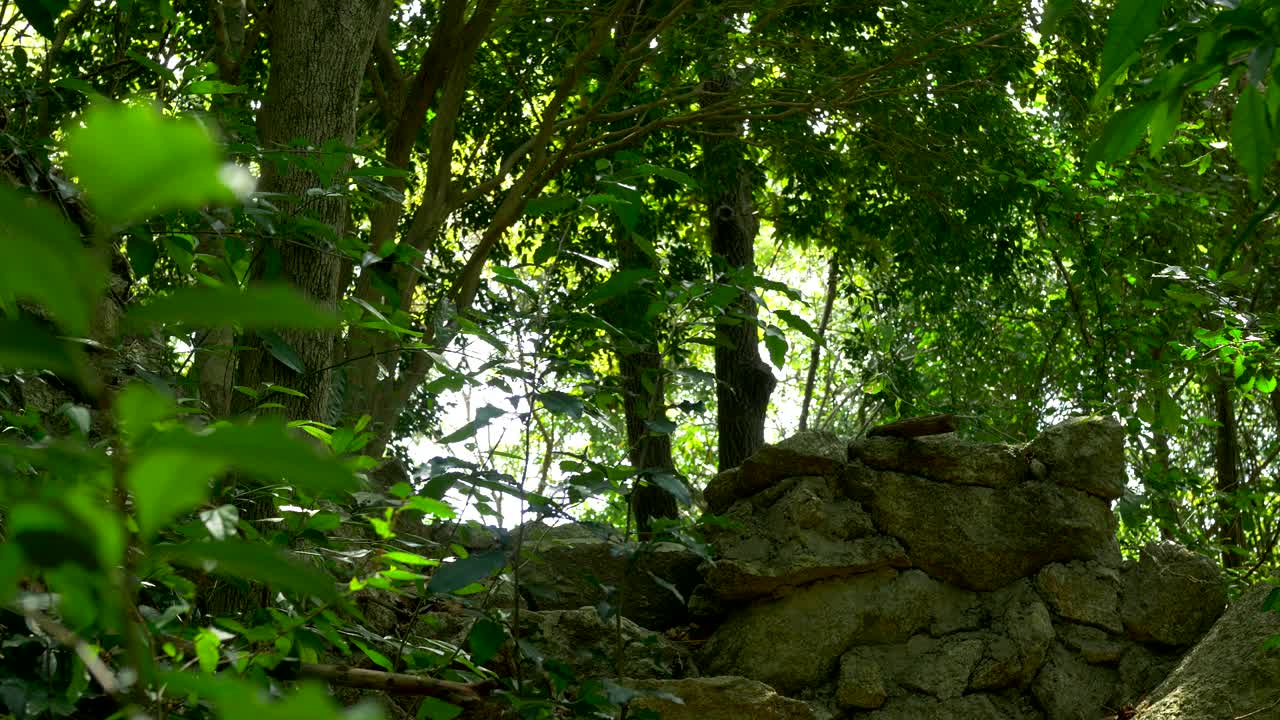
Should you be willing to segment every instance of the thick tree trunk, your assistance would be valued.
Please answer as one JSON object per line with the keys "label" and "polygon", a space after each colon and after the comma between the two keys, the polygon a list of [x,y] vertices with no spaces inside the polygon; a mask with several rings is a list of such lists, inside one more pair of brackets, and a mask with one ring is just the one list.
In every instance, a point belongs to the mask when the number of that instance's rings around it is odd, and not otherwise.
{"label": "thick tree trunk", "polygon": [[[354,140],[359,92],[377,24],[386,21],[383,0],[292,0],[274,5],[270,33],[271,73],[258,124],[261,145],[272,150],[300,137],[316,148],[332,140],[351,146]],[[278,394],[270,399],[285,405],[283,412],[289,420],[327,418],[329,414],[329,367],[333,364],[335,336],[326,332],[279,331],[278,335],[304,363],[301,375],[267,351],[263,337],[245,338],[236,369],[236,384],[253,388],[266,381],[300,390],[306,397]],[[304,233],[287,230],[268,238],[260,249],[254,273],[256,281],[289,283],[323,307],[335,308],[341,296],[339,256],[324,233]],[[320,179],[294,164],[279,166],[269,161],[263,164],[262,190],[283,194],[297,203],[286,212],[332,228],[335,237],[346,231],[347,203],[342,197],[304,198],[307,190],[321,185]],[[208,610],[215,613],[234,613],[266,602],[258,591],[245,592],[228,584],[209,593]],[[275,512],[270,496],[254,495],[240,508],[243,521],[259,521]],[[233,411],[249,410],[256,401],[240,395],[233,399]]]}
{"label": "thick tree trunk", "polygon": [[1246,557],[1230,549],[1235,548],[1243,551],[1245,547],[1240,510],[1235,507],[1236,495],[1240,489],[1239,446],[1234,408],[1230,394],[1230,380],[1220,374],[1213,380],[1213,393],[1216,417],[1218,423],[1215,445],[1216,490],[1220,498],[1218,505],[1219,515],[1216,525],[1217,540],[1223,545],[1222,560],[1224,568],[1234,568],[1242,566]]}
{"label": "thick tree trunk", "polygon": [[[359,92],[378,23],[385,22],[383,0],[294,0],[273,5],[270,32],[271,73],[258,124],[261,145],[271,150],[300,137],[316,148],[331,140],[350,145],[354,140]],[[290,419],[325,418],[329,415],[329,369],[334,359],[334,334],[326,332],[280,331],[279,336],[295,351],[305,367],[302,375],[270,354],[259,337],[248,343],[252,349],[241,354],[236,384],[253,387],[267,381],[301,390],[307,397],[282,396],[274,398],[286,406],[285,413]],[[296,287],[321,306],[335,308],[343,289],[339,287],[339,255],[331,250],[331,241],[322,233],[286,232],[271,238],[257,261],[256,277],[265,281],[282,280]],[[303,198],[306,190],[319,186],[322,181],[296,164],[264,163],[261,189],[296,198],[291,213],[332,228],[336,236],[346,231],[347,202],[342,197]]]}
{"label": "thick tree trunk", "polygon": [[[719,452],[719,469],[723,471],[739,465],[763,445],[764,427],[769,399],[777,382],[759,354],[758,308],[750,296],[743,292],[732,305],[729,313],[716,326],[715,372],[717,381],[717,424]],[[758,229],[753,196],[754,169],[745,156],[743,143],[735,137],[713,137],[703,147],[711,242],[713,261],[733,269],[754,272],[754,244]],[[728,130],[740,131],[740,125],[734,124]],[[722,136],[727,128],[716,129]]]}

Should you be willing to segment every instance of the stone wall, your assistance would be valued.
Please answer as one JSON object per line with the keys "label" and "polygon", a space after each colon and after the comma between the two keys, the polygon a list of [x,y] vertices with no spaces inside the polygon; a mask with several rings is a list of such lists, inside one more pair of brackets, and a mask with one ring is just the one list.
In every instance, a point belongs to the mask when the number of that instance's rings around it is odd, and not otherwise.
{"label": "stone wall", "polygon": [[948,435],[921,439],[878,437],[847,441],[832,435],[808,432],[762,450],[739,468],[720,475],[705,490],[708,509],[730,521],[710,538],[720,555],[701,567],[705,583],[690,606],[699,622],[716,627],[697,655],[703,674],[744,676],[828,710],[838,717],[914,720],[928,718],[1032,718],[1096,720],[1134,702],[1164,679],[1181,653],[1203,635],[1222,612],[1226,598],[1214,563],[1172,544],[1148,547],[1137,562],[1121,562],[1110,503],[1121,495],[1125,482],[1122,429],[1111,419],[1078,418],[1048,429],[1026,446],[977,444]]}

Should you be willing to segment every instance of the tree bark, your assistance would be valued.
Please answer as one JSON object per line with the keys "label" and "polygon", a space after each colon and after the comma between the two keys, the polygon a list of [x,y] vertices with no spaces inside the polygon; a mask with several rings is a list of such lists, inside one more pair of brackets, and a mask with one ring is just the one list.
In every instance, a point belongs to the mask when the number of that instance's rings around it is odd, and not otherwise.
{"label": "tree bark", "polygon": [[1213,381],[1213,394],[1217,424],[1215,447],[1216,489],[1219,496],[1218,506],[1219,514],[1216,524],[1216,536],[1223,547],[1222,560],[1224,568],[1237,568],[1244,564],[1245,556],[1231,549],[1245,550],[1243,530],[1240,511],[1235,507],[1236,493],[1240,490],[1239,445],[1234,408],[1230,394],[1230,380],[1219,374]]}
{"label": "tree bark", "polygon": [[809,365],[806,376],[801,411],[799,421],[799,430],[804,431],[808,429],[808,417],[816,382],[816,376],[821,357],[822,346],[830,320],[838,287],[839,274],[836,256],[833,252],[829,265],[827,282],[823,310],[817,330],[818,341],[814,342],[810,352]]}
{"label": "tree bark", "polygon": [[[763,445],[765,420],[770,396],[777,381],[759,355],[758,308],[749,294],[744,292],[732,303],[730,311],[716,325],[715,371],[717,383],[718,466],[721,472],[738,466]],[[704,165],[713,261],[731,269],[755,273],[754,243],[758,230],[753,194],[755,169],[746,157],[744,145],[736,136],[742,132],[741,123],[733,122],[716,128],[703,145]],[[725,80],[716,96],[732,92],[733,81]]]}
{"label": "tree bark", "polygon": [[[271,72],[258,124],[261,145],[268,148],[281,147],[299,137],[315,148],[333,140],[351,146],[355,135],[359,91],[377,27],[386,20],[383,0],[294,0],[273,6],[270,33]],[[307,397],[279,396],[289,419],[323,418],[329,416],[329,366],[333,364],[335,336],[331,332],[279,331],[279,335],[297,354],[306,369],[301,375],[267,351],[260,337],[253,340],[241,356],[236,382],[252,388],[266,381],[301,390]],[[258,261],[254,276],[261,280],[282,280],[294,286],[323,307],[335,309],[342,289],[338,287],[340,257],[322,234],[285,232],[289,234],[269,238]],[[263,164],[262,190],[299,198],[320,183],[320,178],[294,164],[279,165],[269,161]],[[336,236],[346,231],[347,201],[342,197],[310,198],[291,209],[291,213],[332,228]]]}

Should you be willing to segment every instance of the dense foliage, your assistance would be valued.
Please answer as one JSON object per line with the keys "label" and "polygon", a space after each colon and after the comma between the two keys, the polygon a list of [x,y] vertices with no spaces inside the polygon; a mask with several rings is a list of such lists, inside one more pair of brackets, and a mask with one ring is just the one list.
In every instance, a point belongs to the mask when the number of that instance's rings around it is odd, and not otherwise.
{"label": "dense foliage", "polygon": [[[165,0],[0,0],[0,628],[0,704],[13,717],[375,717],[372,706],[342,709],[309,678],[338,661],[415,676],[418,718],[444,718],[497,701],[528,717],[612,717],[633,691],[545,666],[531,679],[499,655],[537,656],[491,590],[521,562],[521,521],[580,518],[623,529],[629,554],[658,537],[702,547],[697,489],[765,442],[808,428],[851,434],[907,416],[952,412],[970,437],[1020,442],[1069,414],[1117,415],[1129,431],[1130,491],[1117,507],[1125,547],[1173,538],[1219,560],[1236,588],[1280,575],[1277,479],[1280,453],[1280,265],[1277,258],[1280,12],[1272,3],[1124,0],[1105,8],[1081,0],[881,3],[498,0],[311,0],[176,2]],[[467,643],[443,649],[370,629],[369,607],[391,604],[412,616],[461,598]],[[469,553],[453,532],[476,521],[499,527],[492,550]]]}

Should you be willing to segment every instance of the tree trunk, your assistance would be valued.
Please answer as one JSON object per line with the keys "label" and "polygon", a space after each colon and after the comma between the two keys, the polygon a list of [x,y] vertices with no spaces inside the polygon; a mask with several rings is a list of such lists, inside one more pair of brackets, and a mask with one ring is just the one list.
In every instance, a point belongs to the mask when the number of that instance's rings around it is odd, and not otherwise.
{"label": "tree trunk", "polygon": [[[333,140],[349,146],[354,142],[358,94],[377,25],[386,20],[382,0],[294,0],[273,6],[270,43],[271,74],[259,119],[260,143],[267,148],[281,147],[299,137],[315,148]],[[246,350],[238,355],[235,384],[253,388],[267,381],[300,390],[306,397],[278,394],[270,399],[284,405],[283,414],[290,420],[327,418],[329,414],[329,366],[333,365],[335,336],[330,332],[279,331],[278,335],[305,365],[301,375],[279,359],[266,348],[263,336],[243,339]],[[339,256],[323,233],[300,233],[285,226],[280,234],[265,239],[253,272],[256,282],[288,282],[321,306],[335,310],[341,293]],[[320,179],[292,164],[263,163],[262,190],[281,194],[298,203],[289,213],[332,228],[336,237],[346,230],[347,201],[340,197],[310,198],[302,202],[306,190],[320,185]],[[257,591],[245,592],[230,584],[210,591],[208,610],[214,613],[236,613],[265,603]],[[241,507],[241,519],[251,523],[274,514],[272,497],[255,492]],[[256,401],[240,395],[233,399],[233,411],[250,410]]]}
{"label": "tree trunk", "polygon": [[1245,551],[1245,546],[1240,511],[1235,505],[1237,500],[1236,495],[1240,489],[1239,446],[1234,408],[1230,393],[1230,379],[1218,374],[1213,381],[1213,393],[1217,424],[1215,447],[1216,489],[1219,496],[1218,506],[1219,514],[1216,525],[1216,536],[1223,547],[1222,556],[1223,567],[1236,568],[1244,564],[1245,556],[1232,550]]}
{"label": "tree trunk", "polygon": [[[267,148],[281,147],[299,137],[315,148],[333,140],[348,146],[354,142],[358,96],[377,26],[385,20],[382,0],[294,0],[275,4],[272,10],[270,41],[271,72],[258,123],[261,144]],[[244,343],[252,348],[241,354],[236,384],[253,388],[266,381],[298,389],[307,397],[281,396],[275,399],[285,405],[285,413],[291,420],[329,417],[329,366],[334,363],[334,334],[327,332],[279,331],[279,336],[302,360],[304,371],[301,375],[268,351],[260,337]],[[281,235],[269,238],[255,269],[255,278],[267,281],[285,281],[325,308],[336,308],[342,288],[338,288],[340,256],[331,250],[331,241],[320,233],[304,233],[286,229]],[[270,161],[263,163],[262,190],[291,196],[298,204],[289,212],[332,228],[336,236],[346,231],[347,203],[343,197],[310,198],[302,202],[305,191],[322,184],[319,178],[294,164],[279,165]]]}
{"label": "tree trunk", "polygon": [[[676,498],[649,479],[656,473],[675,474],[670,434],[653,431],[649,424],[666,421],[666,371],[659,345],[658,328],[644,317],[651,300],[651,291],[642,286],[622,295],[605,309],[612,324],[626,332],[628,337],[614,340],[622,383],[628,459],[637,474],[630,496],[630,504],[640,539],[647,540],[652,537],[652,519],[679,517]],[[627,231],[620,228],[616,231],[620,271],[652,268],[652,259],[637,246]]]}
{"label": "tree trunk", "polygon": [[[769,368],[760,358],[756,302],[746,293],[742,293],[731,306],[730,310],[717,324],[714,356],[717,385],[717,425],[719,452],[718,465],[721,472],[738,466],[763,445],[766,414],[770,397],[776,382]],[[734,269],[754,273],[754,243],[758,229],[753,194],[755,169],[745,156],[744,144],[735,136],[742,131],[741,124],[736,122],[718,129],[703,145],[704,163],[713,261]]]}
{"label": "tree trunk", "polygon": [[[799,421],[799,430],[804,431],[808,429],[808,417],[815,387],[817,371],[821,357],[822,342],[814,342],[810,352],[809,366],[807,372]],[[829,265],[825,299],[822,313],[817,331],[817,335],[820,341],[825,341],[825,336],[830,320],[838,287],[839,274],[836,256],[833,252]]]}

